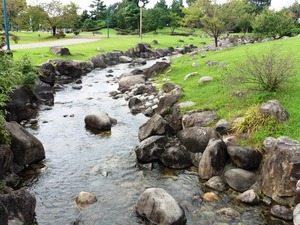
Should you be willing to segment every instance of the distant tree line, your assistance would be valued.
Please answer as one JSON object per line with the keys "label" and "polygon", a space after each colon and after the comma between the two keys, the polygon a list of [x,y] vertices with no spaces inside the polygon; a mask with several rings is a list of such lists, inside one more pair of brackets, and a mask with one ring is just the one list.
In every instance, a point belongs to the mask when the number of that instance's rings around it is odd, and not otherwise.
{"label": "distant tree line", "polygon": [[[166,0],[158,0],[153,8],[147,8],[149,0],[142,0],[144,4],[143,11],[143,32],[152,32],[156,33],[159,28],[169,27],[170,33],[173,33],[177,27],[182,26],[189,27],[192,31],[196,29],[201,29],[214,38],[217,46],[218,37],[223,33],[228,32],[253,32],[257,35],[277,38],[294,33],[300,33],[299,19],[300,15],[300,4],[296,2],[288,8],[284,8],[279,11],[270,10],[271,0],[231,0],[219,5],[216,0],[187,0],[188,7],[184,7],[182,0],[173,0],[170,6],[166,4]],[[8,16],[11,29],[18,29],[35,31],[45,29],[50,30],[54,36],[59,28],[67,28],[71,30],[87,30],[91,31],[98,30],[107,26],[114,28],[122,34],[133,34],[138,33],[140,12],[138,4],[139,0],[125,0],[108,6],[101,0],[93,0],[88,9],[79,14],[79,6],[72,2],[66,5],[62,4],[60,0],[52,0],[48,3],[32,5],[27,5],[25,0],[7,0]],[[0,12],[3,12],[3,7],[0,3]],[[0,18],[0,22],[3,26],[3,18]]]}

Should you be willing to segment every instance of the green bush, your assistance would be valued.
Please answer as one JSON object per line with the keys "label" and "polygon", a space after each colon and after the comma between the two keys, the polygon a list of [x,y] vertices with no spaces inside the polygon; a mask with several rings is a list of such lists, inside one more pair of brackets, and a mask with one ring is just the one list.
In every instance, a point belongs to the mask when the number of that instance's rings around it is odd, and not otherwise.
{"label": "green bush", "polygon": [[236,84],[243,84],[248,87],[246,88],[273,92],[277,90],[292,77],[296,75],[296,60],[291,53],[286,53],[278,49],[273,48],[269,51],[266,51],[262,53],[252,54],[247,54],[245,61],[238,66],[237,67],[231,81]]}
{"label": "green bush", "polygon": [[77,31],[72,32],[77,36],[78,34],[79,36],[79,33],[81,32]]}
{"label": "green bush", "polygon": [[11,39],[17,44],[19,42],[20,38],[19,36],[13,35],[12,34]]}
{"label": "green bush", "polygon": [[300,28],[294,28],[289,31],[293,34],[300,34]]}

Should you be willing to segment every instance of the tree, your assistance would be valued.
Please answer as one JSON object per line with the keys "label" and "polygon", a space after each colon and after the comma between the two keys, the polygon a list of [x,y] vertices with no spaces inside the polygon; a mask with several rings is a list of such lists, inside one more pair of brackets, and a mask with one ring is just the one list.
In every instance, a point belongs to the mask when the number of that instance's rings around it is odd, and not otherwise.
{"label": "tree", "polygon": [[170,18],[170,23],[171,33],[175,33],[174,32],[177,26],[178,28],[180,24],[180,22],[182,19],[178,14],[171,12],[169,16]]}
{"label": "tree", "polygon": [[148,31],[152,31],[157,32],[155,31],[159,28],[162,28],[166,26],[166,23],[167,15],[166,15],[164,10],[160,8],[156,7],[152,8],[154,9],[149,9],[145,11],[144,16],[145,14],[145,17],[143,21],[144,25],[143,24],[144,29]]}
{"label": "tree", "polygon": [[271,4],[271,0],[248,0],[248,1],[251,5],[255,7],[255,11],[257,14],[264,10],[266,8],[270,6]]}
{"label": "tree", "polygon": [[174,14],[175,14],[181,18],[185,17],[184,16],[184,14],[182,10],[184,8],[183,5],[183,1],[181,0],[173,0],[170,7],[170,12]]}
{"label": "tree", "polygon": [[35,31],[39,30],[41,27],[45,27],[46,23],[45,17],[46,19],[47,13],[39,6],[27,6],[25,10],[21,12],[18,18],[17,22],[21,29],[26,29],[30,30]]}
{"label": "tree", "polygon": [[294,26],[294,22],[293,17],[290,12],[286,10],[282,10],[277,12],[273,10],[265,9],[262,13],[256,16],[255,19],[252,24],[253,29],[255,33],[261,36],[272,37],[276,39],[289,34]]}
{"label": "tree", "polygon": [[63,26],[69,27],[73,27],[79,21],[79,17],[77,13],[79,7],[75,4],[71,2],[71,3],[67,5],[63,5],[59,0],[51,0],[51,2],[42,4],[40,6],[47,14],[45,18],[49,26],[51,27],[53,36],[56,36],[56,29],[59,27],[65,27]]}
{"label": "tree", "polygon": [[102,0],[95,0],[91,1],[94,2],[90,5],[90,9],[91,7],[92,9],[90,12],[91,18],[96,21],[97,20],[105,20],[106,16],[106,6]]}
{"label": "tree", "polygon": [[159,8],[163,10],[165,10],[166,13],[168,10],[168,5],[166,4],[166,0],[160,0],[155,4],[154,8]]}
{"label": "tree", "polygon": [[[17,23],[17,21],[16,21],[21,12],[23,11],[26,6],[26,0],[7,0],[7,6],[6,4],[7,11],[7,15],[10,22],[11,27],[12,25]],[[1,25],[4,24],[3,20],[4,11],[2,1],[0,4],[0,21]]]}

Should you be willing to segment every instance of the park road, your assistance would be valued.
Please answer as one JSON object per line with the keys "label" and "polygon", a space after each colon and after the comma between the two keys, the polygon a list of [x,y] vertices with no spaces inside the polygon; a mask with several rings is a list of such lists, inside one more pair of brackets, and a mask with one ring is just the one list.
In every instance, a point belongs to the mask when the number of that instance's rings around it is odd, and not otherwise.
{"label": "park road", "polygon": [[[16,44],[10,45],[10,49],[13,50],[28,49],[45,47],[62,46],[67,45],[71,45],[76,44],[93,42],[101,39],[99,35],[97,36],[75,36],[70,38],[64,39],[60,39],[52,41],[46,42],[42,42],[26,44]],[[3,48],[6,49],[6,46]]]}

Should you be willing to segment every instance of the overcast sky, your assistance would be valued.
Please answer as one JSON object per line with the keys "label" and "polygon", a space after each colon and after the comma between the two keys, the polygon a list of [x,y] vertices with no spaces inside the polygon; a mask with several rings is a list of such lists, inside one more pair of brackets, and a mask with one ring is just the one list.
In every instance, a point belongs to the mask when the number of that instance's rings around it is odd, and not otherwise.
{"label": "overcast sky", "polygon": [[[281,7],[286,7],[292,4],[296,0],[272,0],[272,3],[271,8],[277,10],[283,8]],[[73,2],[80,6],[83,11],[85,9],[89,10],[89,5],[92,4],[92,0],[72,0],[72,2]],[[27,3],[35,5],[37,2],[49,2],[52,0],[27,0]],[[117,2],[121,2],[121,0],[104,0],[104,2],[107,6]],[[149,4],[148,7],[153,7],[158,0],[149,0]],[[64,4],[68,4],[71,0],[59,0]],[[172,0],[166,0],[167,4],[169,4],[169,6],[172,2]],[[225,0],[218,0],[221,2],[227,1]]]}

